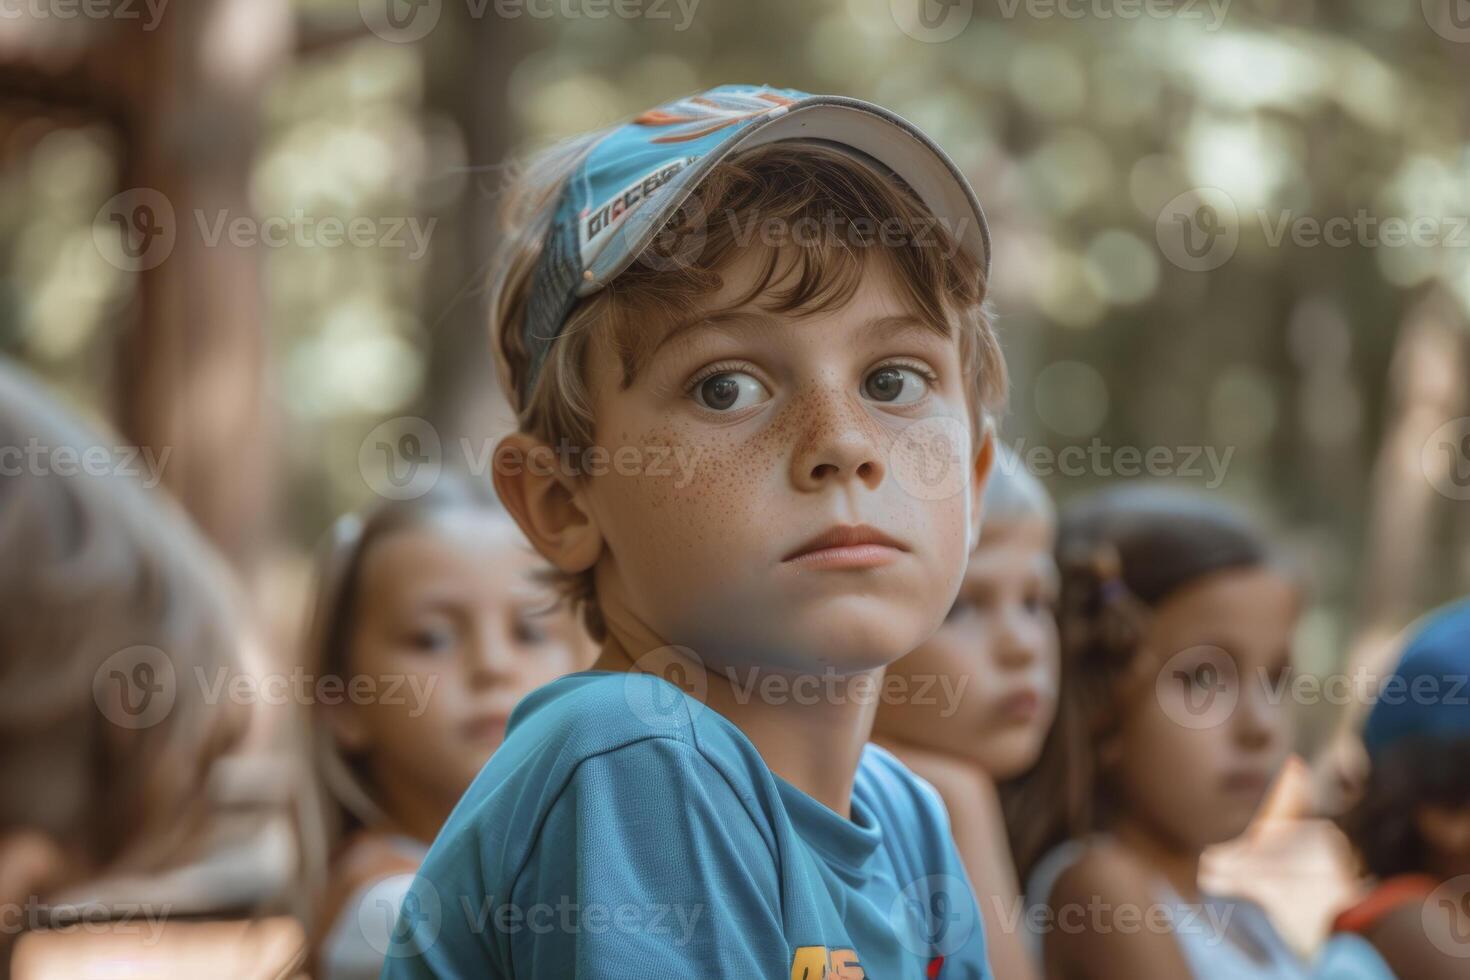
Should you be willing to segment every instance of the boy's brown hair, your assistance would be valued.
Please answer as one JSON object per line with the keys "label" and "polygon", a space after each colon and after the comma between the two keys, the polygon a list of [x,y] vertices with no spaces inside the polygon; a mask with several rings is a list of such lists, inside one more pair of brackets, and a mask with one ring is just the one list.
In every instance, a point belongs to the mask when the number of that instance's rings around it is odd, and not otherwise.
{"label": "boy's brown hair", "polygon": [[[511,185],[502,214],[504,245],[491,284],[491,327],[498,372],[522,431],[550,445],[592,446],[596,432],[585,368],[594,338],[605,338],[620,360],[623,388],[629,386],[663,334],[721,285],[720,270],[750,244],[770,245],[761,276],[731,307],[755,303],[773,314],[806,315],[841,307],[856,293],[872,252],[892,271],[913,313],[948,337],[956,330],[968,386],[972,431],[979,433],[1004,400],[1007,383],[1004,361],[984,308],[987,285],[983,269],[906,184],[841,150],[814,142],[777,142],[742,152],[716,166],[659,237],[659,242],[604,288],[576,304],[531,389],[522,397],[531,363],[523,328],[537,262],[565,180],[603,133],[592,133],[560,145],[533,160]],[[554,586],[580,610],[589,632],[599,643],[606,636],[590,571],[574,575],[555,573]],[[778,242],[755,237],[770,229],[785,230]],[[798,229],[819,229],[814,239]]]}

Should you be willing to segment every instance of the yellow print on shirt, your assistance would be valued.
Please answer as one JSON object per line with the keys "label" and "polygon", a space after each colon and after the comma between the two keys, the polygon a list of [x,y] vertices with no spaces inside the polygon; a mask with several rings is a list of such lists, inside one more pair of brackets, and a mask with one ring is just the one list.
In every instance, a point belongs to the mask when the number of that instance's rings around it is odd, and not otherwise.
{"label": "yellow print on shirt", "polygon": [[865,980],[866,976],[854,949],[840,949],[829,951],[825,946],[803,946],[796,949],[792,963],[791,980]]}

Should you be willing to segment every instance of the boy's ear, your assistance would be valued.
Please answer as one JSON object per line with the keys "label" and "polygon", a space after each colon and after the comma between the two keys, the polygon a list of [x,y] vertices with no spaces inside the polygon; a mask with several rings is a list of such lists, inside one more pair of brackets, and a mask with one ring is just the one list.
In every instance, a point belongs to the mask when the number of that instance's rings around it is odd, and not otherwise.
{"label": "boy's ear", "polygon": [[561,572],[578,573],[591,568],[602,552],[603,540],[600,529],[573,492],[573,477],[560,471],[557,457],[552,448],[530,434],[516,432],[502,438],[496,447],[493,469],[493,482],[499,498],[538,553]]}
{"label": "boy's ear", "polygon": [[995,457],[994,426],[987,420],[980,434],[975,454],[970,491],[972,495],[970,524],[967,530],[967,553],[973,550],[978,543],[983,520],[983,499],[994,464]]}

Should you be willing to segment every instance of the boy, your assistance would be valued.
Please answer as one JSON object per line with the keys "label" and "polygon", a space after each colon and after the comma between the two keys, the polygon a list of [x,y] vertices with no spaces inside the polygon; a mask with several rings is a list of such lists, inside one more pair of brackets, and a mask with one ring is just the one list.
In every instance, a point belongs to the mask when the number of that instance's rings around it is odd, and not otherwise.
{"label": "boy", "polygon": [[497,360],[521,427],[496,447],[495,487],[601,645],[595,668],[533,691],[513,712],[506,741],[469,790],[433,846],[390,934],[384,978],[454,977],[974,978],[989,978],[982,925],[937,794],[868,740],[885,666],[924,641],[944,619],[963,577],[993,452],[987,412],[1004,395],[1004,365],[983,314],[989,244],[983,216],[968,185],[938,148],[903,120],[867,103],[759,87],[727,86],[644,113],[628,124],[575,142],[538,162],[510,200],[509,252],[492,291]]}

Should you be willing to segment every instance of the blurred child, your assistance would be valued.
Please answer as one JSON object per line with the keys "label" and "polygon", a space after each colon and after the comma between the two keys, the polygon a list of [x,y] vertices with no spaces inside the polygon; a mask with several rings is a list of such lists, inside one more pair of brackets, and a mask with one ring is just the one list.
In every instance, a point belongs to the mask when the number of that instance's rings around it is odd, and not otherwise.
{"label": "blurred child", "polygon": [[1375,886],[1369,895],[1336,919],[1336,933],[1323,953],[1323,978],[1363,980],[1398,977],[1419,980],[1449,980],[1470,975],[1470,705],[1470,601],[1462,601],[1432,614],[1417,630],[1368,715],[1362,737],[1371,765],[1360,800],[1344,817],[1343,824]]}
{"label": "blurred child", "polygon": [[363,519],[351,515],[338,521],[323,556],[310,656],[324,677],[340,678],[345,697],[318,700],[313,725],[321,774],[332,801],[331,878],[321,920],[320,976],[326,980],[379,976],[386,947],[371,925],[388,925],[378,903],[392,911],[403,894],[383,879],[413,872],[461,795],[503,739],[508,715],[524,694],[588,661],[591,643],[571,615],[550,610],[555,597],[535,579],[544,566],[507,515],[446,476],[423,498],[383,504]]}
{"label": "blurred child", "polygon": [[890,667],[886,675],[904,695],[879,702],[874,739],[938,788],[947,806],[956,843],[977,894],[990,945],[991,964],[998,976],[1021,980],[1038,974],[1015,922],[1022,898],[995,784],[1018,777],[1035,763],[1055,713],[1059,666],[1055,610],[1058,575],[1054,558],[1055,515],[1048,493],[1012,452],[998,443],[997,460],[982,502],[982,530],[957,598],[945,622],[928,641]]}
{"label": "blurred child", "polygon": [[1292,638],[1302,600],[1297,585],[1274,561],[1260,533],[1229,510],[1201,496],[1128,484],[1095,495],[1065,510],[1060,525],[1062,683],[1057,722],[1033,777],[1053,806],[1015,829],[1030,902],[1048,913],[1037,921],[1048,978],[1296,978],[1306,973],[1257,905],[1203,893],[1198,881],[1201,852],[1244,831],[1288,755],[1290,725],[1284,699],[1269,696],[1290,668]]}
{"label": "blurred child", "polygon": [[231,810],[229,766],[259,733],[259,715],[248,702],[210,696],[210,684],[251,671],[247,624],[226,569],[163,493],[147,491],[110,442],[85,429],[29,379],[0,362],[0,625],[0,968],[0,976],[125,976],[174,977],[283,975],[304,957],[304,937],[290,919],[253,921],[245,917],[281,899],[295,860],[285,812]]}

